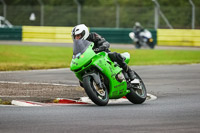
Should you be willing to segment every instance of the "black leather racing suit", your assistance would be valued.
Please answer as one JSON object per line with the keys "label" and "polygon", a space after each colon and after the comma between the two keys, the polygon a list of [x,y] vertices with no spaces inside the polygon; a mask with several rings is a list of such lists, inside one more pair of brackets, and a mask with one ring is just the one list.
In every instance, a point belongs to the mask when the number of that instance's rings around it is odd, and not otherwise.
{"label": "black leather racing suit", "polygon": [[137,44],[138,43],[140,42],[138,41],[142,39],[140,35],[140,33],[144,31],[143,27],[140,27],[134,26],[133,31],[135,34],[135,38],[139,39],[138,40]]}
{"label": "black leather racing suit", "polygon": [[134,74],[125,62],[123,57],[122,57],[120,53],[114,52],[110,52],[109,48],[110,46],[109,42],[108,42],[102,37],[98,34],[94,32],[90,33],[87,39],[89,41],[94,42],[94,48],[93,46],[94,52],[97,48],[99,52],[100,51],[104,51],[107,52],[109,57],[113,62],[117,62],[122,69],[126,72],[127,72],[131,80],[135,79],[134,78]]}

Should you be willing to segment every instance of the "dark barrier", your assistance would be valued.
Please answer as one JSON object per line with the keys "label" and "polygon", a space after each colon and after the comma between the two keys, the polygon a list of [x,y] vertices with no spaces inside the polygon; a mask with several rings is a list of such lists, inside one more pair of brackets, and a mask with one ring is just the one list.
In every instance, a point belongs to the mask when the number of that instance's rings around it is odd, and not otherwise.
{"label": "dark barrier", "polygon": [[0,40],[22,40],[22,27],[14,27],[12,28],[0,28]]}
{"label": "dark barrier", "polygon": [[[95,32],[99,34],[105,38],[105,39],[111,43],[132,43],[132,41],[129,37],[129,33],[133,31],[132,30],[131,28],[90,28],[90,32]],[[152,34],[155,45],[157,42],[157,34],[156,30],[150,30],[150,31]]]}

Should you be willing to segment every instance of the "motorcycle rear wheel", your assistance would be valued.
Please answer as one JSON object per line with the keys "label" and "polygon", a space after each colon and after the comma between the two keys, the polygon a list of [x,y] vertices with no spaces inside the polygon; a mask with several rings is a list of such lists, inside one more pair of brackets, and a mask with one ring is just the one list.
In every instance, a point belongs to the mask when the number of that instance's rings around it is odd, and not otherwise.
{"label": "motorcycle rear wheel", "polygon": [[107,105],[107,104],[109,100],[108,92],[106,88],[99,88],[99,87],[95,82],[92,76],[88,76],[84,78],[83,79],[83,84],[85,91],[88,96],[95,104],[99,106],[103,106]]}
{"label": "motorcycle rear wheel", "polygon": [[133,88],[130,89],[130,93],[127,94],[126,97],[129,101],[135,104],[141,104],[146,100],[147,94],[146,88],[144,83],[140,77],[136,72],[134,72],[136,76],[136,78],[134,78],[139,80],[139,84],[135,84]]}

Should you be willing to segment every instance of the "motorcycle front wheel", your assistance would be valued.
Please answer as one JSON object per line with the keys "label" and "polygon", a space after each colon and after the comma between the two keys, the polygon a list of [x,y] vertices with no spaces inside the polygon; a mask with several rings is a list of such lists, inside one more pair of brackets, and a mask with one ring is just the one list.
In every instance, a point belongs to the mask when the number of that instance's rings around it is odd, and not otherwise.
{"label": "motorcycle front wheel", "polygon": [[137,49],[140,49],[141,47],[141,45],[138,41],[135,45],[136,50]]}
{"label": "motorcycle front wheel", "polygon": [[87,76],[83,78],[83,86],[85,90],[85,91],[88,96],[95,104],[99,106],[103,106],[107,105],[107,104],[109,100],[108,92],[106,88],[100,88],[95,82],[92,76]]}
{"label": "motorcycle front wheel", "polygon": [[130,89],[130,93],[127,94],[126,97],[129,101],[135,104],[141,104],[146,100],[147,94],[146,88],[144,83],[142,79],[140,77],[136,72],[134,72],[136,77],[137,78],[133,79],[138,81],[134,83],[133,82],[131,86],[133,87],[131,88]]}

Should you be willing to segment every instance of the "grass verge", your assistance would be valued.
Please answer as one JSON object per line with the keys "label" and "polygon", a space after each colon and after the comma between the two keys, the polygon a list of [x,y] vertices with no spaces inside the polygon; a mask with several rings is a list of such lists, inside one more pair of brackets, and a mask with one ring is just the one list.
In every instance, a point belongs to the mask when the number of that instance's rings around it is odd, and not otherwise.
{"label": "grass verge", "polygon": [[[0,71],[23,70],[43,69],[60,68],[66,68],[70,67],[70,65],[72,54],[73,49],[70,47],[63,47],[41,46],[31,46],[11,45],[0,45]],[[131,50],[115,49],[111,49],[111,51],[114,51],[122,53],[123,52],[129,52],[131,55],[131,59],[129,63],[129,65],[153,65],[174,64],[185,64],[200,63],[200,51],[188,50],[151,50],[145,49],[139,50],[129,49]]]}
{"label": "grass verge", "polygon": [[11,101],[5,100],[0,99],[0,106],[1,104],[6,105],[11,105]]}

